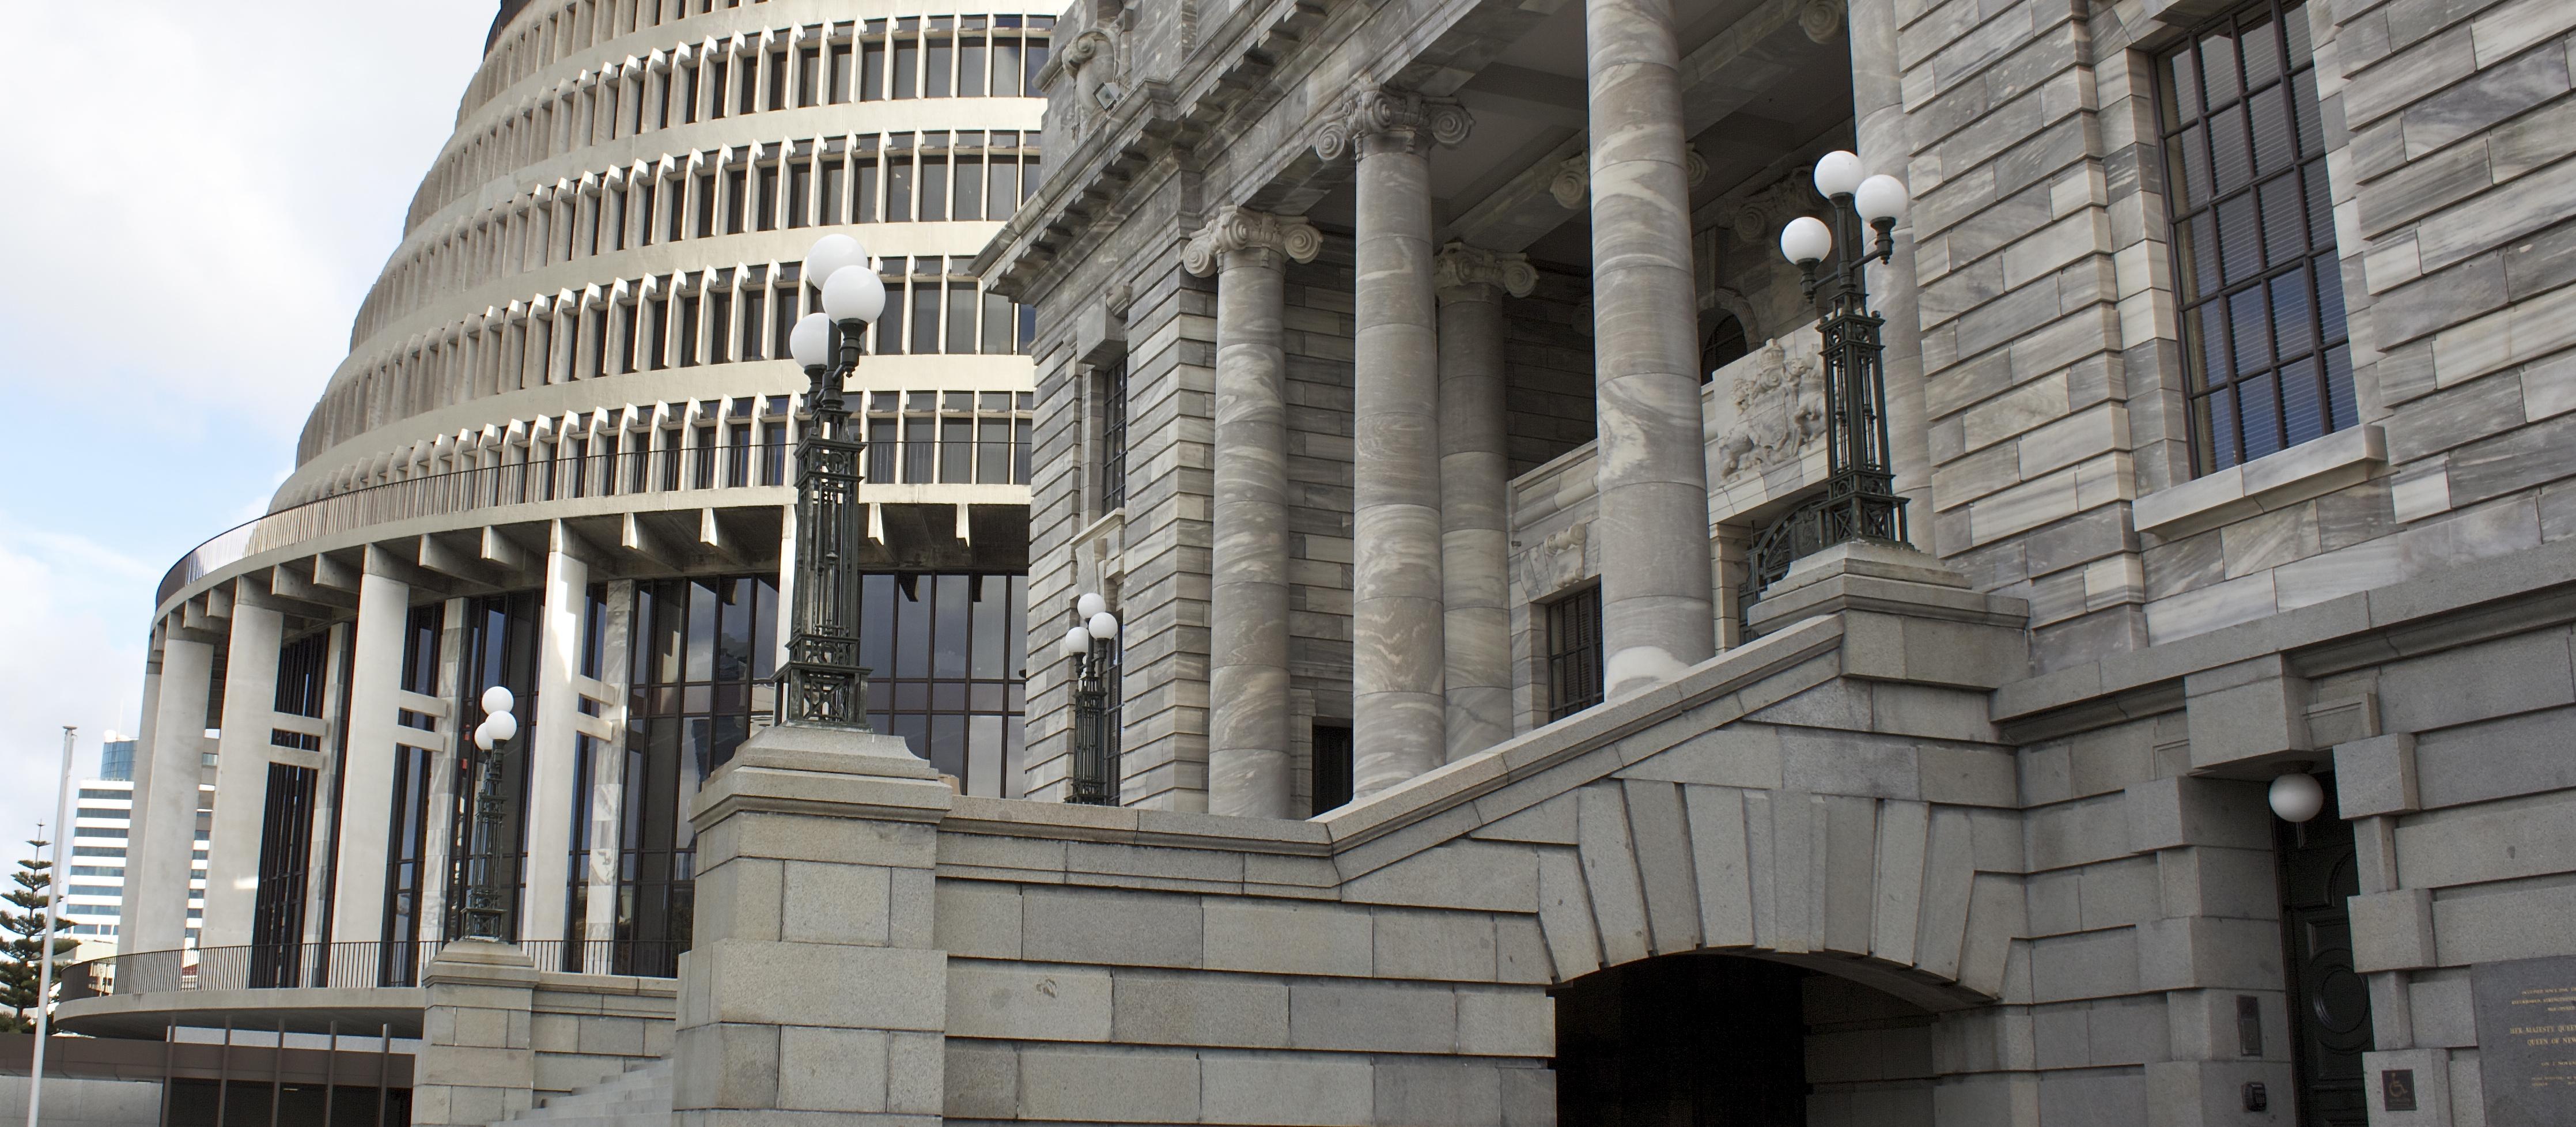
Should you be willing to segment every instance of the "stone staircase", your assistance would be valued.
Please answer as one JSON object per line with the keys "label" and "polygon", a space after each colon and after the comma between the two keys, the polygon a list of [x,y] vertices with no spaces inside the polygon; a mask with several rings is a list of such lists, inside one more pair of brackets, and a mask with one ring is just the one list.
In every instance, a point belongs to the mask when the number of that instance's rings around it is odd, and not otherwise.
{"label": "stone staircase", "polygon": [[548,1100],[545,1104],[493,1125],[514,1124],[544,1124],[550,1127],[668,1127],[672,1120],[673,1063],[666,1058]]}

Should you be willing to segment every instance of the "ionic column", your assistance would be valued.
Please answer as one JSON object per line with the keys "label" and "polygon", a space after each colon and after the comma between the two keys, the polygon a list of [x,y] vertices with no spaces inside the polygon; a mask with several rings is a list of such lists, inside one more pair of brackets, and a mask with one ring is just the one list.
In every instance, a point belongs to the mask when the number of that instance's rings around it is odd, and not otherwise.
{"label": "ionic column", "polygon": [[1439,310],[1439,422],[1443,622],[1447,705],[1446,758],[1452,761],[1485,749],[1513,735],[1507,557],[1507,449],[1504,295],[1527,296],[1537,278],[1523,254],[1498,254],[1453,241],[1440,252],[1435,268]]}
{"label": "ionic column", "polygon": [[225,685],[200,945],[207,948],[244,945],[251,943],[269,771],[271,732],[267,719],[275,709],[276,675],[284,622],[283,612],[259,604],[251,582],[235,583]]}
{"label": "ionic column", "polygon": [[1371,88],[1356,94],[1321,128],[1315,149],[1327,161],[1356,151],[1354,366],[1354,578],[1353,655],[1354,797],[1361,800],[1439,766],[1446,758],[1444,670],[1425,655],[1443,653],[1439,385],[1427,153],[1432,144],[1463,141],[1471,121],[1456,104]]}
{"label": "ionic column", "polygon": [[1321,234],[1301,219],[1230,207],[1221,209],[1186,247],[1183,265],[1195,275],[1218,274],[1217,349],[1215,378],[1208,763],[1209,809],[1213,813],[1274,818],[1291,817],[1288,541],[1286,506],[1283,315],[1285,262],[1310,262],[1321,248]]}
{"label": "ionic column", "polygon": [[1596,361],[1598,527],[1594,532],[1616,548],[1602,554],[1604,686],[1612,698],[1666,681],[1715,652],[1705,459],[1697,368],[1696,316],[1685,148],[1672,0],[1586,0]]}
{"label": "ionic column", "polygon": [[557,521],[552,526],[542,596],[534,710],[522,706],[520,719],[532,729],[523,744],[529,757],[527,803],[523,816],[526,856],[518,935],[521,940],[559,940],[567,937],[567,899],[571,877],[572,811],[576,787],[584,784],[576,777],[579,695],[574,679],[580,664],[590,565],[571,551],[571,532]]}
{"label": "ionic column", "polygon": [[[154,715],[147,724],[151,739],[138,747],[135,796],[128,849],[126,894],[120,929],[120,952],[171,951],[183,947],[207,709],[211,686],[213,647],[209,642],[168,636],[176,627],[165,627]],[[176,981],[145,988],[177,988]]]}
{"label": "ionic column", "polygon": [[378,552],[370,547],[361,580],[351,656],[348,714],[343,720],[347,751],[339,808],[343,822],[332,913],[333,942],[372,942],[382,938],[389,838],[380,815],[390,809],[394,750],[399,722],[403,646],[408,632],[410,585],[379,570]]}
{"label": "ionic column", "polygon": [[[1907,499],[1908,540],[1921,551],[1936,552],[1918,290],[1910,215],[1898,217],[1891,260],[1869,266],[1866,279],[1873,305],[1886,321],[1880,333],[1894,491]],[[1904,177],[1910,159],[1897,54],[1897,19],[1891,0],[1853,0],[1846,4],[1858,151],[1865,171]]]}

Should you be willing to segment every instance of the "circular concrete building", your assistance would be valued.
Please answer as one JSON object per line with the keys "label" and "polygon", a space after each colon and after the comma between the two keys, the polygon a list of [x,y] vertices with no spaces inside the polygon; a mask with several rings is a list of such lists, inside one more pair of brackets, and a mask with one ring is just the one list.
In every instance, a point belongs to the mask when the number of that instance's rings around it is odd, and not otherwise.
{"label": "circular concrete building", "polygon": [[[781,577],[806,376],[786,357],[788,328],[819,301],[798,260],[821,232],[855,234],[878,258],[890,299],[851,391],[868,436],[865,615],[874,720],[976,794],[1018,794],[1032,386],[1029,311],[987,290],[966,266],[1037,182],[1044,99],[1030,96],[1055,22],[1032,5],[927,9],[817,0],[514,0],[503,4],[448,141],[411,201],[404,236],[358,312],[349,348],[302,429],[295,470],[262,518],[216,535],[173,565],[158,589],[117,957],[73,969],[62,1024],[76,1032],[141,1033],[255,1013],[254,1026],[417,1028],[419,966],[458,923],[466,886],[499,890],[503,932],[528,944],[541,968],[667,978],[692,931],[692,841],[686,811],[697,784],[767,717],[786,616]],[[495,684],[512,690],[519,733],[502,748],[498,833],[477,829],[478,697]],[[192,824],[208,823],[202,917],[190,905]]]}

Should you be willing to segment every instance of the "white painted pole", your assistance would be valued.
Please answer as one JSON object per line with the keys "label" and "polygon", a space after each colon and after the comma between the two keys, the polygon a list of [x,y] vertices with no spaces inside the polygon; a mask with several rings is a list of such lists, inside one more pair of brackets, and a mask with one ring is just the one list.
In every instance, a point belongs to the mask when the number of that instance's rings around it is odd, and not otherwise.
{"label": "white painted pole", "polygon": [[37,1021],[35,1030],[27,1118],[27,1127],[38,1127],[53,979],[55,929],[59,924],[64,874],[64,842],[72,833],[70,810],[76,728],[67,724],[63,729],[63,755],[58,791],[56,831],[54,836],[43,934]]}

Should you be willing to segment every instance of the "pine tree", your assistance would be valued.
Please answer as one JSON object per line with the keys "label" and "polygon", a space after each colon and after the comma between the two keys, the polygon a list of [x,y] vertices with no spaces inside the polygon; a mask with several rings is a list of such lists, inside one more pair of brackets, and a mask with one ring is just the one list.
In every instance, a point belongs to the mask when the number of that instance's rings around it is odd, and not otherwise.
{"label": "pine tree", "polygon": [[[47,906],[53,894],[51,862],[44,857],[50,841],[31,840],[32,856],[22,860],[12,878],[17,888],[0,898],[20,911],[0,911],[0,929],[10,937],[0,943],[0,1006],[13,1012],[0,1018],[0,1032],[33,1032],[36,1011],[40,1004],[39,989]],[[58,934],[54,942],[57,973],[79,941]]]}

